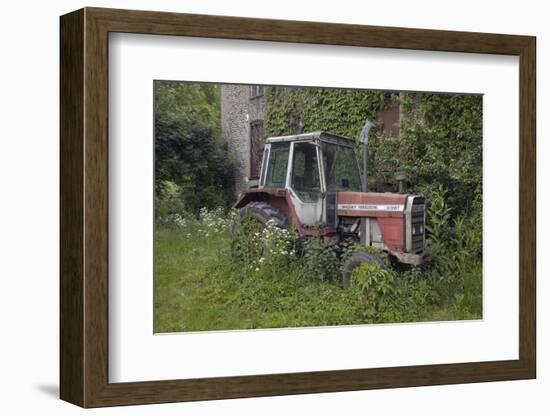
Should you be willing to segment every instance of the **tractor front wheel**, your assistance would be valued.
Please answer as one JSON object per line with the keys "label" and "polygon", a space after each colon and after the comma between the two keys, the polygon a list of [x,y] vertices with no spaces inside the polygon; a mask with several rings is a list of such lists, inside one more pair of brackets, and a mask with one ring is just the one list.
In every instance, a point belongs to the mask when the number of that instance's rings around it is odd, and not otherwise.
{"label": "tractor front wheel", "polygon": [[353,282],[353,270],[360,266],[362,264],[374,264],[379,266],[384,269],[386,268],[384,261],[380,257],[375,254],[366,252],[359,252],[354,254],[348,259],[344,265],[342,273],[342,281],[344,288],[348,288],[352,286]]}

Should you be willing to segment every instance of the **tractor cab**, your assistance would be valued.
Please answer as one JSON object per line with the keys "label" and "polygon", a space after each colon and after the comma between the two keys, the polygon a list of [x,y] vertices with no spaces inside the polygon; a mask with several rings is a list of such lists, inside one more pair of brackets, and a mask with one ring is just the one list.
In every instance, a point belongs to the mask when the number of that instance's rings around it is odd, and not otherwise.
{"label": "tractor cab", "polygon": [[268,139],[265,146],[259,188],[282,188],[287,189],[294,206],[304,224],[310,226],[326,223],[327,220],[324,207],[327,194],[333,194],[340,191],[361,192],[362,183],[359,168],[355,154],[353,141],[344,137],[325,132],[314,132],[290,136],[273,137]]}

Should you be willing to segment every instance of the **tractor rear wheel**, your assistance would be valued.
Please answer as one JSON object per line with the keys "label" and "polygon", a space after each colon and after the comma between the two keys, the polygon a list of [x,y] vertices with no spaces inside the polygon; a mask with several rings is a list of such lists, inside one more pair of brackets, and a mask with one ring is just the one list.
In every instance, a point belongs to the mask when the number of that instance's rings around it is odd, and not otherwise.
{"label": "tractor rear wheel", "polygon": [[254,201],[239,209],[240,218],[239,221],[234,222],[231,228],[231,233],[234,240],[245,233],[248,237],[251,233],[260,232],[271,222],[276,227],[284,229],[288,228],[288,219],[281,211],[265,202],[259,201]]}
{"label": "tractor rear wheel", "polygon": [[362,264],[374,264],[379,266],[384,269],[386,268],[386,265],[382,259],[377,255],[372,253],[364,252],[359,252],[354,254],[348,259],[344,265],[342,273],[342,281],[344,288],[348,288],[352,286],[353,282],[353,270],[360,266]]}
{"label": "tractor rear wheel", "polygon": [[240,257],[244,251],[247,255],[262,256],[265,249],[262,241],[258,247],[258,241],[254,237],[257,233],[261,233],[263,229],[267,227],[268,223],[272,223],[276,227],[284,229],[288,228],[288,219],[281,211],[262,201],[253,201],[240,209],[240,220],[234,223],[231,230],[233,240],[231,245],[233,254]]}
{"label": "tractor rear wheel", "polygon": [[241,223],[248,219],[252,219],[257,220],[264,228],[270,222],[275,226],[279,228],[286,229],[288,226],[288,218],[278,209],[265,202],[259,201],[253,201],[240,209]]}

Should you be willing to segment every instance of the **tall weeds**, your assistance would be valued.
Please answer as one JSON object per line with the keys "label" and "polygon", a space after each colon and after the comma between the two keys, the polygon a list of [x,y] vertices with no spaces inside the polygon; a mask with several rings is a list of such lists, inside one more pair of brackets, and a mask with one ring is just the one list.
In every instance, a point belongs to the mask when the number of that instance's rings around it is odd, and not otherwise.
{"label": "tall weeds", "polygon": [[[353,272],[354,286],[350,289],[343,289],[340,282],[341,270],[346,259],[356,251],[370,249],[348,241],[327,248],[319,238],[300,238],[294,229],[282,230],[269,223],[266,228],[253,222],[241,224],[235,210],[226,214],[223,210],[201,210],[199,215],[173,214],[159,220],[158,227],[164,237],[186,240],[193,248],[192,252],[176,250],[173,245],[166,245],[167,249],[161,248],[158,258],[164,261],[179,256],[181,264],[201,263],[202,269],[193,271],[192,290],[182,289],[193,295],[181,309],[197,307],[201,312],[187,311],[185,316],[178,317],[191,329],[223,329],[330,325],[438,320],[479,319],[482,313],[481,220],[473,216],[454,216],[448,205],[446,191],[440,186],[428,197],[427,218],[427,244],[433,252],[433,262],[417,267],[380,268],[376,265],[364,264]],[[217,311],[216,318],[204,324],[206,309]],[[237,224],[241,231],[235,237],[230,237]],[[182,268],[177,276],[185,276],[188,271]],[[211,247],[216,247],[216,253],[210,253]],[[178,277],[177,285],[181,285],[182,277]],[[186,260],[186,256],[194,256],[193,260]],[[164,310],[164,305],[158,305],[158,310]],[[193,322],[194,316],[201,317]]]}

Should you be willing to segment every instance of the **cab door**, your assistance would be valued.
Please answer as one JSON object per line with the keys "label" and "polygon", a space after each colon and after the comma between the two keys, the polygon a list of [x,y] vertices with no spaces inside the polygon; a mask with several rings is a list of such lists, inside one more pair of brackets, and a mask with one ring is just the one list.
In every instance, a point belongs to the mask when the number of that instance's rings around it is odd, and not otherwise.
{"label": "cab door", "polygon": [[303,225],[311,226],[315,226],[325,222],[323,206],[324,202],[324,184],[320,162],[321,157],[320,148],[315,142],[305,141],[292,142],[289,169],[287,177],[287,187],[289,190],[290,197],[298,218]]}

